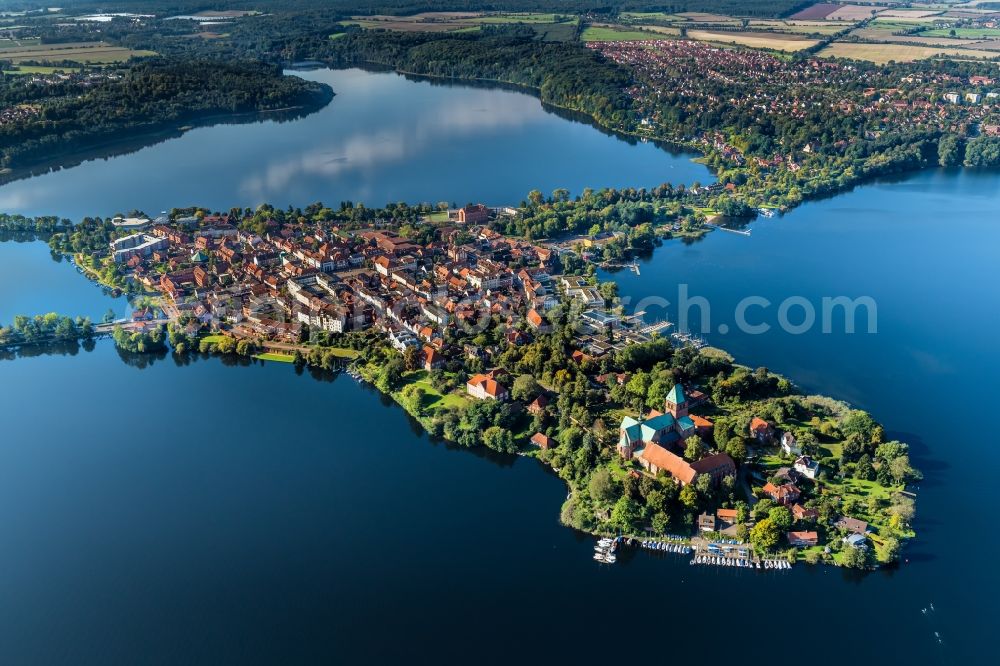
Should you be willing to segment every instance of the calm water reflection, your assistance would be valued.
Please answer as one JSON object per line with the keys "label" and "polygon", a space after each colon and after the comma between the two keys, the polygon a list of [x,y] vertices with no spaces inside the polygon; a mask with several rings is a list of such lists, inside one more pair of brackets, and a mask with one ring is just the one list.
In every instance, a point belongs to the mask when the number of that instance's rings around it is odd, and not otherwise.
{"label": "calm water reflection", "polygon": [[281,207],[321,201],[335,205],[344,199],[379,206],[392,201],[517,204],[534,188],[547,193],[562,186],[577,193],[586,187],[649,187],[664,183],[711,182],[709,169],[690,161],[691,155],[673,155],[650,144],[631,145],[582,122],[569,121],[544,109],[536,97],[517,92],[455,86],[408,79],[393,73],[375,73],[354,69],[302,72],[298,75],[330,84],[338,94],[328,106],[308,117],[286,122],[267,122],[201,128],[131,154],[98,160],[0,187],[0,210],[28,214],[55,214],[76,219],[88,215],[105,215],[137,208],[153,214],[176,206],[201,205],[216,209],[272,203]]}

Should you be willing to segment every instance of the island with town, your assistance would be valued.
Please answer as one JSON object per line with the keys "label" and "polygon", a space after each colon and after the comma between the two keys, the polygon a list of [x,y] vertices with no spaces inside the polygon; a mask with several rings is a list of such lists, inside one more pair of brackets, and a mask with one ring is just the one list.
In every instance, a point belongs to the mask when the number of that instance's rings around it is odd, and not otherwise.
{"label": "island with town", "polygon": [[[921,476],[911,465],[906,443],[891,440],[871,415],[830,398],[802,394],[790,381],[763,368],[747,368],[695,336],[623,308],[614,281],[599,282],[596,264],[615,243],[629,257],[636,245],[687,233],[680,223],[630,233],[606,232],[542,243],[501,232],[565,203],[558,191],[550,198],[532,196],[523,208],[405,206],[371,209],[347,201],[334,209],[318,203],[302,209],[175,209],[156,218],[139,213],[80,221],[4,216],[0,221],[7,232],[45,236],[54,251],[71,257],[80,272],[111,289],[129,293],[134,309],[129,319],[97,323],[55,316],[20,317],[0,331],[4,353],[15,354],[20,346],[109,334],[123,354],[219,354],[307,366],[318,372],[347,372],[392,397],[433,436],[459,445],[533,457],[554,470],[569,488],[559,517],[566,526],[601,536],[594,559],[613,563],[620,548],[632,546],[690,555],[692,563],[783,569],[795,562],[826,563],[862,569],[894,564],[913,533],[915,498],[910,484]],[[595,206],[633,205],[612,189],[585,193]]]}

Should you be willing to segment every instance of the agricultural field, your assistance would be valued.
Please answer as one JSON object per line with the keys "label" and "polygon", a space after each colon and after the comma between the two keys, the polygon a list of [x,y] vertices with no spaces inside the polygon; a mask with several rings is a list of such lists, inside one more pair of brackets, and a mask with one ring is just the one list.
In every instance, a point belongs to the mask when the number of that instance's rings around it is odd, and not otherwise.
{"label": "agricultural field", "polygon": [[949,56],[973,59],[989,59],[998,57],[999,53],[986,50],[952,48],[905,44],[879,44],[836,42],[821,50],[818,55],[825,57],[838,57],[865,60],[881,64],[887,63],[891,61],[906,62],[944,56]]}
{"label": "agricultural field", "polygon": [[582,36],[582,40],[586,42],[639,41],[664,39],[663,35],[647,31],[619,29],[606,26],[592,26],[587,27],[583,32]]}
{"label": "agricultural field", "polygon": [[883,11],[884,7],[855,5],[835,3],[817,3],[794,14],[789,18],[797,20],[822,20],[855,22],[870,18],[876,13]]}
{"label": "agricultural field", "polygon": [[826,20],[839,20],[858,21],[870,18],[881,10],[877,7],[857,5],[841,5],[840,7],[826,16]]}
{"label": "agricultural field", "polygon": [[762,19],[764,20],[751,20],[748,26],[752,29],[808,35],[810,34],[831,35],[853,26],[854,22],[816,21],[787,21]]}
{"label": "agricultural field", "polygon": [[687,36],[692,40],[733,44],[755,48],[769,49],[792,52],[808,48],[817,44],[818,40],[792,34],[783,34],[772,32],[756,32],[750,31],[716,32],[705,30],[687,30]]}
{"label": "agricultural field", "polygon": [[724,15],[699,12],[683,12],[678,14],[678,16],[690,22],[703,23],[721,23],[740,24],[742,19]]}
{"label": "agricultural field", "polygon": [[478,31],[483,25],[520,24],[528,26],[533,29],[541,41],[568,41],[575,38],[578,28],[578,18],[549,13],[535,14],[527,13],[505,14],[487,14],[464,12],[427,12],[410,16],[354,16],[349,20],[341,21],[341,25],[359,27],[365,29],[378,29],[402,32],[413,32],[452,33]]}
{"label": "agricultural field", "polygon": [[618,16],[624,20],[641,22],[646,21],[681,21],[688,20],[683,17],[673,14],[661,12],[623,12]]}
{"label": "agricultural field", "polygon": [[76,42],[67,43],[0,48],[0,59],[10,60],[14,64],[28,61],[37,62],[54,62],[69,61],[92,64],[121,62],[135,56],[148,56],[156,54],[150,51],[138,51],[120,47],[112,46],[102,42]]}
{"label": "agricultural field", "polygon": [[364,29],[381,30],[388,30],[398,32],[429,32],[433,33],[444,32],[451,32],[468,29],[468,25],[454,21],[417,21],[407,20],[408,17],[387,17],[383,18],[373,17],[361,17],[339,22],[345,26],[356,26]]}
{"label": "agricultural field", "polygon": [[901,9],[889,9],[879,13],[879,18],[893,18],[916,19],[924,19],[942,14],[943,10],[902,9]]}
{"label": "agricultural field", "polygon": [[985,39],[1000,38],[1000,28],[939,28],[922,31],[920,34],[924,36],[937,37],[953,37],[959,39]]}
{"label": "agricultural field", "polygon": [[802,19],[819,20],[826,19],[832,13],[840,8],[840,5],[833,3],[816,3],[792,15],[790,18],[795,19]]}
{"label": "agricultural field", "polygon": [[850,36],[866,40],[881,41],[904,44],[914,44],[932,46],[943,46],[959,48],[967,48],[973,45],[977,48],[989,48],[989,42],[983,42],[971,40],[963,41],[946,37],[925,37],[923,32],[919,35],[893,35],[889,32],[868,28],[851,31]]}
{"label": "agricultural field", "polygon": [[515,14],[491,15],[467,17],[468,21],[482,24],[535,23],[557,23],[566,21],[569,18],[576,18],[551,13],[543,14],[519,13]]}
{"label": "agricultural field", "polygon": [[74,73],[79,72],[82,68],[70,67],[36,66],[30,65],[19,65],[15,69],[2,71],[6,75],[48,75],[56,73]]}

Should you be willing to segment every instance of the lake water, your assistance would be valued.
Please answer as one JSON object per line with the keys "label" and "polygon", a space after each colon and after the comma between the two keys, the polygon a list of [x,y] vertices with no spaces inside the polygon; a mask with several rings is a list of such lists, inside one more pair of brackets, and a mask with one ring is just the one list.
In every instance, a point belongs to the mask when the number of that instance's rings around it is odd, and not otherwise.
{"label": "lake water", "polygon": [[[991,418],[1000,363],[994,344],[1000,310],[1000,173],[932,172],[869,186],[754,224],[751,238],[719,232],[694,245],[668,243],[642,266],[642,275],[617,274],[624,296],[676,298],[678,282],[711,302],[711,341],[732,351],[740,361],[785,373],[807,390],[846,399],[873,412],[895,436],[908,442],[926,478],[919,489],[917,539],[900,569],[863,576],[830,567],[802,567],[780,573],[716,570],[640,553],[603,568],[591,561],[591,541],[557,524],[565,486],[537,464],[451,448],[428,440],[400,409],[347,377],[312,377],[284,364],[230,365],[214,358],[190,362],[121,356],[107,340],[91,352],[0,361],[0,530],[0,662],[22,664],[421,662],[597,661],[654,658],[698,663],[735,657],[763,661],[792,650],[810,663],[960,664],[988,662],[990,631],[1000,609],[993,557],[1000,540],[990,521],[1000,457]],[[752,320],[773,322],[777,303],[790,296],[872,296],[878,305],[878,334],[719,334],[740,299],[756,294],[776,304],[753,312]],[[80,309],[106,310],[101,294],[67,268],[66,289],[82,283]],[[0,285],[23,282],[3,260]],[[55,296],[27,282],[39,302]],[[39,303],[36,311],[65,308]]]}
{"label": "lake water", "polygon": [[48,245],[42,242],[0,242],[0,325],[10,324],[16,315],[34,315],[55,312],[67,316],[86,316],[97,322],[101,321],[110,308],[119,318],[127,314],[127,302],[124,297],[114,298],[104,288],[80,276],[71,262],[50,252]]}
{"label": "lake water", "polygon": [[328,106],[304,118],[286,122],[269,121],[198,128],[128,155],[89,161],[83,165],[0,186],[0,211],[30,215],[58,215],[77,220],[85,216],[106,216],[139,208],[152,215],[171,208],[198,205],[219,211],[268,203],[281,207],[322,201],[336,207],[343,199],[375,206],[398,201],[466,204],[479,201],[494,205],[516,205],[534,188],[546,193],[563,186],[576,194],[586,187],[651,187],[664,183],[712,182],[708,168],[690,161],[691,155],[672,155],[651,144],[632,145],[583,122],[569,121],[542,108],[537,98],[524,93],[415,81],[393,73],[375,73],[353,69],[301,72],[297,75],[329,84],[337,94]]}

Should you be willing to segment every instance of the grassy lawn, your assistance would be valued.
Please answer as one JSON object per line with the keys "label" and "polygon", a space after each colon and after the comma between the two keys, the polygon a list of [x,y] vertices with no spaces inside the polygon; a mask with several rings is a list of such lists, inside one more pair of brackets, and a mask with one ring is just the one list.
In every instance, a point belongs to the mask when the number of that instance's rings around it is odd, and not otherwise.
{"label": "grassy lawn", "polygon": [[426,216],[429,222],[448,222],[449,218],[448,211],[436,211]]}
{"label": "grassy lawn", "polygon": [[845,498],[849,496],[866,500],[871,497],[875,497],[881,500],[888,501],[891,497],[892,493],[903,489],[902,487],[892,488],[886,488],[873,481],[869,481],[853,478],[849,478],[839,482],[827,482],[826,487],[828,491],[841,495]]}
{"label": "grassy lawn", "polygon": [[268,352],[264,352],[254,356],[254,358],[261,360],[289,363],[294,363],[294,356],[292,355]]}
{"label": "grassy lawn", "polygon": [[428,378],[427,370],[418,370],[404,374],[404,385],[415,385],[424,390],[425,394],[423,405],[425,409],[437,411],[453,407],[461,408],[469,404],[469,399],[464,393],[452,392],[444,395],[434,387]]}
{"label": "grassy lawn", "polygon": [[356,358],[360,355],[359,351],[347,348],[333,347],[323,347],[323,351],[331,351],[335,357],[341,358],[352,359],[352,360]]}
{"label": "grassy lawn", "polygon": [[227,338],[227,336],[221,335],[215,334],[217,335],[208,335],[200,339],[210,344],[217,344],[221,342]]}
{"label": "grassy lawn", "polygon": [[651,40],[664,39],[661,35],[644,31],[630,30],[617,30],[612,28],[589,26],[584,31],[582,35],[582,40],[586,42],[631,41]]}

